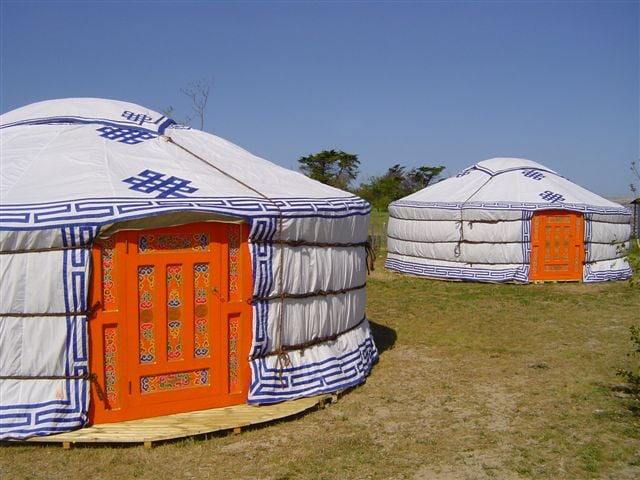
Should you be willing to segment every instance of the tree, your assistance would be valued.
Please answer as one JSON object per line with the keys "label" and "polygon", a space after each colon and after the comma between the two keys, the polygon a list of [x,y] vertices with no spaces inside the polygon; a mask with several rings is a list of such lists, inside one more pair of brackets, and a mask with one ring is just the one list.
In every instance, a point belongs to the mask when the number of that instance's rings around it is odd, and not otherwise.
{"label": "tree", "polygon": [[[202,79],[190,83],[185,87],[179,89],[181,93],[190,99],[192,110],[194,111],[199,123],[199,129],[204,131],[205,119],[205,109],[208,101],[210,89],[212,81],[207,79]],[[171,105],[162,110],[162,113],[169,118],[175,118],[176,109]],[[194,118],[190,116],[185,116],[184,119],[178,122],[188,126]]]}
{"label": "tree", "polygon": [[[636,161],[632,161],[631,163],[630,170],[632,171],[633,175],[635,178],[630,185],[629,185],[632,192],[635,196],[639,195],[640,176],[640,172],[638,163]],[[638,182],[638,184],[635,183]]]}
{"label": "tree", "polygon": [[412,192],[420,190],[427,187],[430,183],[440,175],[445,168],[444,166],[438,166],[434,167],[426,166],[421,166],[412,169],[408,174],[408,178],[412,184],[411,186]]}
{"label": "tree", "polygon": [[352,181],[356,179],[358,174],[358,169],[360,162],[357,155],[344,152],[340,150],[339,151],[333,150],[324,150],[316,154],[300,157],[298,161],[300,166],[300,170],[306,175],[322,183],[346,190]]}
{"label": "tree", "polygon": [[363,182],[360,186],[356,193],[361,197],[368,201],[376,210],[386,210],[389,203],[395,199],[403,197],[401,185],[404,175],[404,167],[397,165],[393,165],[383,176],[371,177],[368,183]]}
{"label": "tree", "polygon": [[445,168],[444,166],[431,167],[427,166],[415,167],[407,172],[405,167],[397,164],[389,168],[384,175],[370,178],[368,183],[362,183],[356,193],[369,202],[372,206],[378,210],[386,210],[388,204],[414,192],[423,189],[436,179]]}

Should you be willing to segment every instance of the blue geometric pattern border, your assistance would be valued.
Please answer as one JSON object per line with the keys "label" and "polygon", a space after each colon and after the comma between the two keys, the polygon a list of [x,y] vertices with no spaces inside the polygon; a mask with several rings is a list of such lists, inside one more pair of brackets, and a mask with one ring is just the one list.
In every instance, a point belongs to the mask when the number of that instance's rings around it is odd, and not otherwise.
{"label": "blue geometric pattern border", "polygon": [[162,213],[181,211],[209,212],[241,218],[260,217],[277,217],[281,211],[287,218],[322,217],[335,218],[368,214],[371,208],[367,202],[355,196],[324,199],[278,198],[271,202],[261,198],[251,197],[210,197],[182,199],[139,199],[125,198],[103,199],[90,199],[40,204],[2,205],[0,211],[1,230],[19,230],[53,228],[58,228],[70,225],[102,225],[117,220],[132,219]]}
{"label": "blue geometric pattern border", "polygon": [[[593,214],[586,214],[583,216],[584,226],[584,255],[585,267],[591,262],[591,251],[590,246],[591,246],[593,227],[592,222]],[[584,276],[586,276],[586,269],[585,269]]]}
{"label": "blue geometric pattern border", "polygon": [[631,216],[631,211],[626,207],[601,207],[582,204],[562,203],[532,203],[510,202],[490,202],[486,203],[476,202],[470,202],[466,203],[454,202],[449,203],[443,202],[429,202],[407,201],[400,200],[392,203],[389,207],[405,207],[422,209],[463,210],[504,210],[506,211],[519,210],[533,211],[555,209],[564,209],[579,212],[612,215]]}
{"label": "blue geometric pattern border", "polygon": [[[533,212],[524,210],[522,212],[521,232],[522,230],[522,241],[521,245],[522,251],[523,264],[530,265],[531,244],[532,242],[531,233],[531,220],[533,216]],[[527,268],[527,282],[528,280],[528,273],[529,273]]]}
{"label": "blue geometric pattern border", "polygon": [[[274,277],[273,272],[273,258],[274,248],[272,243],[251,243],[253,280],[255,296],[264,298],[268,296],[273,288]],[[258,355],[269,351],[267,328],[270,301],[260,301],[253,305],[253,335],[254,345],[251,354]],[[256,219],[252,222],[250,236],[251,240],[272,240],[277,230],[277,219]]]}
{"label": "blue geometric pattern border", "polygon": [[596,272],[592,270],[590,264],[585,265],[583,280],[586,283],[590,283],[606,281],[627,280],[634,274],[630,266],[621,269],[615,270],[598,271]]}
{"label": "blue geometric pattern border", "polygon": [[275,403],[300,397],[332,392],[362,383],[378,357],[378,353],[371,336],[361,343],[352,351],[317,362],[305,364],[296,367],[280,368],[270,368],[264,358],[251,361],[252,376],[255,380],[250,388],[248,404],[262,404]]}
{"label": "blue geometric pattern border", "polygon": [[416,263],[387,257],[385,261],[385,268],[399,272],[440,279],[461,280],[502,283],[507,282],[529,283],[529,266],[525,265],[515,268],[502,268],[492,269],[477,267],[465,267],[461,266],[457,267]]}

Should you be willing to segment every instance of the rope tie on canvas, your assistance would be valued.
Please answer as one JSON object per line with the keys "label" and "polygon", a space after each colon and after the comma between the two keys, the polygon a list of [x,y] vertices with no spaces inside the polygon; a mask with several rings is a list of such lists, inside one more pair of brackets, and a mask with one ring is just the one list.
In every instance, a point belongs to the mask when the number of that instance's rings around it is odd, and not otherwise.
{"label": "rope tie on canvas", "polygon": [[85,316],[89,318],[93,316],[96,310],[101,307],[101,302],[97,302],[86,311],[81,311],[71,312],[72,311],[63,312],[32,313],[12,312],[0,313],[0,317],[28,318],[41,317],[55,317],[78,316]]}
{"label": "rope tie on canvas", "polygon": [[[494,245],[521,244],[528,243],[525,241],[518,240],[510,241],[487,241],[471,240],[463,239],[462,241],[458,240],[450,241],[431,241],[413,240],[409,240],[397,237],[392,235],[388,235],[389,239],[399,240],[407,243],[430,244],[434,244],[441,245],[454,243],[456,244],[460,243],[464,244],[477,245]],[[473,224],[478,222],[467,222],[469,229],[473,229]],[[457,225],[460,222],[456,222]]]}
{"label": "rope tie on canvas", "polygon": [[91,373],[89,377],[90,382],[94,385],[98,398],[100,401],[104,401],[106,399],[106,395],[99,382],[97,374],[93,373]]}
{"label": "rope tie on canvas", "polygon": [[0,376],[0,380],[76,380],[91,380],[91,374],[87,373],[77,375],[18,375]]}
{"label": "rope tie on canvas", "polygon": [[0,251],[0,255],[11,254],[38,253],[57,251],[73,250],[80,249],[89,249],[92,247],[91,244],[86,244],[84,245],[66,246],[52,247],[32,249],[5,250]]}
{"label": "rope tie on canvas", "polygon": [[[329,243],[330,242],[311,242],[304,240],[284,240],[281,242],[277,242],[283,245],[294,247],[304,246],[323,247],[366,247],[370,246],[370,242],[367,241],[363,242]],[[272,240],[256,240],[251,243],[262,244],[272,243]]]}
{"label": "rope tie on canvas", "polygon": [[459,232],[459,238],[454,248],[454,254],[456,258],[460,256],[461,254],[461,244],[465,241],[464,238],[464,222],[462,218],[462,209],[460,212],[460,220],[456,222],[456,227],[458,228]]}
{"label": "rope tie on canvas", "polygon": [[[283,240],[278,243],[285,246],[296,247],[307,246],[324,248],[335,247],[339,248],[360,247],[365,247],[367,273],[370,274],[374,269],[374,265],[376,257],[375,252],[371,243],[369,240],[362,242],[331,243],[327,242],[311,242],[303,240]],[[272,243],[272,240],[257,240],[251,242],[255,244],[265,244]]]}
{"label": "rope tie on canvas", "polygon": [[0,376],[0,380],[87,380],[94,384],[99,399],[104,401],[105,395],[98,381],[97,374],[86,372],[87,373],[76,375],[18,375]]}
{"label": "rope tie on canvas", "polygon": [[[458,227],[460,233],[458,242],[454,248],[454,254],[457,259],[461,254],[461,246],[463,243],[467,243],[464,234],[464,224],[463,213],[464,205],[490,181],[494,177],[490,176],[487,180],[480,185],[475,191],[471,193],[467,199],[462,202],[460,209],[460,219],[456,223]],[[471,229],[473,224],[469,221],[469,228]]]}
{"label": "rope tie on canvas", "polygon": [[311,292],[301,293],[297,294],[291,293],[283,293],[265,297],[253,296],[249,301],[250,304],[255,304],[261,302],[268,302],[273,300],[282,298],[293,299],[303,299],[318,296],[326,296],[343,294],[362,289],[366,287],[366,282],[364,284],[352,287],[334,290],[321,290],[321,289]]}
{"label": "rope tie on canvas", "polygon": [[375,251],[371,242],[367,241],[365,246],[366,258],[367,274],[369,275],[374,269],[375,265],[376,255]]}
{"label": "rope tie on canvas", "polygon": [[354,330],[364,323],[366,319],[365,315],[361,320],[354,325],[338,333],[318,338],[297,344],[291,345],[282,345],[275,349],[269,352],[251,355],[249,360],[253,360],[271,356],[278,355],[278,365],[280,365],[280,355],[284,352],[298,351],[303,351],[313,346],[327,342],[334,341],[339,337]]}
{"label": "rope tie on canvas", "polygon": [[101,401],[104,397],[104,393],[98,383],[96,374],[87,372],[87,373],[76,375],[18,375],[0,376],[0,380],[71,380],[87,380],[95,384],[97,393]]}
{"label": "rope tie on canvas", "polygon": [[283,226],[282,211],[278,208],[279,214],[278,237],[280,250],[279,273],[279,297],[280,302],[279,321],[277,326],[278,336],[277,343],[279,346],[277,350],[277,360],[279,375],[279,379],[281,388],[284,387],[283,375],[284,369],[288,367],[291,363],[291,360],[283,344],[284,340],[284,313],[285,303],[284,280],[284,248],[282,230],[283,232]]}

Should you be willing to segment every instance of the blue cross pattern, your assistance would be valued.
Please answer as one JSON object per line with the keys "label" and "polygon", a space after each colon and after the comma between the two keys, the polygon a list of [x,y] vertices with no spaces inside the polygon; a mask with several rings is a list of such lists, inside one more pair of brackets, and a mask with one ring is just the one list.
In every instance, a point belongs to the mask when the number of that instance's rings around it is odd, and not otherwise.
{"label": "blue cross pattern", "polygon": [[535,180],[541,180],[546,177],[545,176],[544,174],[538,171],[530,169],[526,170],[523,170],[522,173],[524,176]]}
{"label": "blue cross pattern", "polygon": [[544,200],[551,202],[560,202],[565,201],[565,199],[561,194],[552,192],[550,191],[545,191],[539,194],[539,196]]}
{"label": "blue cross pattern", "polygon": [[166,177],[164,174],[147,169],[136,176],[125,179],[122,181],[132,185],[129,189],[144,193],[159,193],[155,198],[184,198],[188,194],[196,192],[198,188],[188,186],[192,181],[172,176]]}
{"label": "blue cross pattern", "polygon": [[143,123],[152,121],[152,117],[149,116],[144,114],[139,114],[132,112],[128,111],[124,111],[121,116],[125,118],[130,121],[131,121],[140,125],[143,125]]}

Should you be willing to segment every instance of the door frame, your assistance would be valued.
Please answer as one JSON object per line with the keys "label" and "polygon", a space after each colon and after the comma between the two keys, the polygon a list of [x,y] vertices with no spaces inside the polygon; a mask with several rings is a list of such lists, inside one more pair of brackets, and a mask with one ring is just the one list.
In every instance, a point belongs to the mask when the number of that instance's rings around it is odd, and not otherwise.
{"label": "door frame", "polygon": [[[529,280],[534,282],[551,281],[582,281],[585,258],[584,235],[584,215],[580,212],[554,209],[556,210],[542,210],[534,212],[531,219],[531,237],[529,271]],[[553,263],[559,259],[545,260],[543,249],[545,243],[549,244],[555,239],[545,236],[545,227],[548,219],[555,217],[569,217],[571,237],[571,244],[567,246],[569,253],[567,260],[569,265],[567,270],[555,269],[547,272],[544,267]]]}
{"label": "door frame", "polygon": [[[89,369],[95,376],[92,382],[89,416],[90,423],[106,423],[246,403],[250,381],[249,355],[252,339],[252,308],[250,301],[253,291],[251,262],[248,245],[248,224],[212,221],[137,230],[120,230],[105,239],[97,239],[92,250],[91,304],[101,304],[89,323]],[[153,393],[144,395],[157,395],[158,403],[141,401],[140,377],[144,370],[132,352],[139,352],[138,280],[125,273],[131,271],[133,258],[126,250],[139,248],[129,240],[134,236],[198,229],[204,226],[214,232],[209,240],[211,247],[210,264],[219,263],[221,281],[211,289],[209,304],[213,311],[207,312],[212,336],[214,328],[226,332],[217,338],[210,338],[211,348],[218,348],[226,358],[225,372],[216,371],[215,396],[208,386],[171,391],[169,395]],[[214,358],[212,354],[209,382],[213,382]],[[155,281],[165,282],[164,271]],[[234,243],[230,244],[230,233],[234,232]],[[233,356],[233,373],[229,368]],[[234,268],[233,278],[227,273]],[[160,322],[157,327],[168,328]],[[209,393],[201,396],[197,392]]]}

